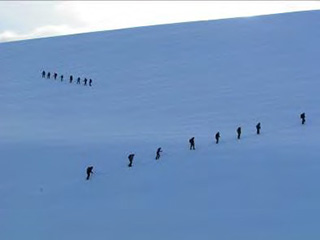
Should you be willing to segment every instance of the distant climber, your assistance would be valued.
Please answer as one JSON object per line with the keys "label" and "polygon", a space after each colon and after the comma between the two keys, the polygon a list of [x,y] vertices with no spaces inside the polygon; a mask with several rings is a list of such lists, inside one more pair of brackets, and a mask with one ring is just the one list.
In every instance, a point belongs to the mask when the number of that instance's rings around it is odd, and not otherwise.
{"label": "distant climber", "polygon": [[159,147],[156,152],[156,158],[154,159],[158,160],[160,157],[160,153],[162,152],[161,147]]}
{"label": "distant climber", "polygon": [[87,176],[86,180],[90,180],[89,179],[91,175],[92,173],[93,175],[93,171],[91,170],[93,170],[93,166],[89,166],[86,170]]}
{"label": "distant climber", "polygon": [[44,72],[46,71],[42,71],[42,78],[45,78],[46,73]]}
{"label": "distant climber", "polygon": [[73,79],[73,76],[71,75],[70,74],[69,83],[72,83]]}
{"label": "distant climber", "polygon": [[241,127],[238,127],[237,130],[237,138],[240,139],[241,135]]}
{"label": "distant climber", "polygon": [[195,146],[194,137],[190,138],[192,139],[189,139],[190,146],[190,150],[195,150]]}
{"label": "distant climber", "polygon": [[260,121],[256,126],[257,133],[259,136],[260,133],[261,125]]}
{"label": "distant climber", "polygon": [[87,78],[85,78],[84,81],[84,86],[88,85],[87,84]]}
{"label": "distant climber", "polygon": [[58,74],[56,73],[54,73],[54,79],[56,79]]}
{"label": "distant climber", "polygon": [[89,86],[92,86],[92,79],[90,79],[89,82]]}
{"label": "distant climber", "polygon": [[62,83],[64,76],[62,74],[60,78]]}
{"label": "distant climber", "polygon": [[219,142],[220,137],[220,133],[218,131],[215,136],[216,142],[217,145]]}
{"label": "distant climber", "polygon": [[80,77],[78,77],[77,80],[77,84],[80,84]]}
{"label": "distant climber", "polygon": [[49,71],[47,74],[47,78],[50,79],[50,75],[51,75]]}
{"label": "distant climber", "polygon": [[300,118],[302,119],[302,125],[304,125],[306,120],[305,119],[305,113],[304,112],[300,114]]}
{"label": "distant climber", "polygon": [[128,156],[129,162],[128,167],[132,167],[133,161],[133,157],[134,159],[135,154],[131,154]]}

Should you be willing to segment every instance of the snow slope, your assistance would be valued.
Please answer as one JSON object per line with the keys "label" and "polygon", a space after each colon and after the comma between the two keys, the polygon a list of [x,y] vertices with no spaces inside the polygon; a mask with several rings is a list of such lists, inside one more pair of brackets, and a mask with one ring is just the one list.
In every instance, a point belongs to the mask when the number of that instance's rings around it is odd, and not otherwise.
{"label": "snow slope", "polygon": [[[319,104],[320,11],[310,11],[257,17],[156,26],[7,43],[0,43],[0,107],[1,111],[0,132],[0,239],[7,240],[28,239],[37,240],[128,239],[202,239],[282,239],[319,239],[320,163],[319,143],[320,117]],[[93,88],[42,78],[41,70],[79,77],[93,78]],[[93,164],[95,173],[91,181],[85,181],[85,168]],[[188,150],[188,139],[195,135],[196,151]],[[133,168],[129,169],[127,155],[132,152],[136,154]],[[156,150],[160,145],[164,152],[159,162],[154,160]],[[262,135],[255,135],[255,125],[259,120],[262,125]],[[242,125],[243,135],[242,140],[237,140],[235,130]],[[214,133],[221,132],[221,144],[214,144]],[[306,125],[301,125],[299,115],[304,111],[307,117]]]}

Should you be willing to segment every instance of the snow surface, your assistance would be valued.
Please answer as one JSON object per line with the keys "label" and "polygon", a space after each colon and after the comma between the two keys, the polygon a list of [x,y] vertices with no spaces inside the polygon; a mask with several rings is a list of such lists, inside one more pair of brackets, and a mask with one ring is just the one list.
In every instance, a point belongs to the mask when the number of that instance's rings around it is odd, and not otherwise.
{"label": "snow surface", "polygon": [[[320,113],[319,109],[320,11],[305,12],[246,18],[156,26],[8,43],[0,43],[0,111],[0,240],[135,239],[139,240],[188,239],[250,239],[254,240],[273,239],[320,239],[320,156],[319,147]],[[55,80],[40,78],[42,69],[68,76],[93,78],[92,88]],[[85,168],[93,164],[95,173],[90,181],[85,181]],[[189,151],[188,138],[195,136],[196,151]],[[164,151],[159,161],[154,160],[156,149],[161,146]],[[135,152],[133,168],[129,169],[127,155]],[[263,134],[255,135],[255,125],[260,120]],[[219,130],[221,134],[221,144],[214,144],[214,135]],[[299,118],[300,112],[306,112],[306,125],[302,126]],[[236,129],[242,125],[243,135],[241,140],[236,139]]]}

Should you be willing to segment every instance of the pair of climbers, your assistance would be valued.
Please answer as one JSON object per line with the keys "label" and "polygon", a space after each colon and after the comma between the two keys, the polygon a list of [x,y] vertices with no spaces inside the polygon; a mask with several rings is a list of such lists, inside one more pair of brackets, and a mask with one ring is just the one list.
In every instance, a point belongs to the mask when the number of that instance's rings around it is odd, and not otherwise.
{"label": "pair of climbers", "polygon": [[[195,150],[195,137],[193,137],[189,139],[190,149],[191,150]],[[219,142],[220,137],[220,133],[218,131],[215,136],[216,142],[217,145]]]}
{"label": "pair of climbers", "polygon": [[[84,78],[83,83],[84,81],[84,86],[88,86],[87,85],[88,82],[90,87],[91,85],[92,87],[92,79],[89,79],[89,83],[88,80],[87,78]],[[77,82],[75,83],[80,84],[81,83],[81,79],[79,76],[77,79]]]}
{"label": "pair of climbers", "polygon": [[[55,81],[58,75],[57,73],[54,73],[54,77]],[[64,76],[62,74],[60,77],[61,81],[63,81]]]}
{"label": "pair of climbers", "polygon": [[[236,131],[237,133],[237,139],[240,139],[241,137],[242,132],[242,128],[240,127],[238,127]],[[256,129],[256,134],[259,135],[260,135],[261,125],[260,121],[258,124],[257,122]]]}
{"label": "pair of climbers", "polygon": [[48,77],[46,78],[50,79],[51,75],[50,71],[49,73],[48,71],[47,75],[45,71],[42,71],[42,78]]}
{"label": "pair of climbers", "polygon": [[[133,161],[135,154],[129,154],[128,158],[129,160],[129,162],[128,167],[132,167],[133,163]],[[162,151],[161,147],[159,147],[156,152],[156,156],[155,158],[157,161],[160,157],[160,154]]]}
{"label": "pair of climbers", "polygon": [[[238,127],[236,131],[237,133],[237,139],[240,139],[241,137],[242,132],[242,128],[240,127]],[[257,122],[256,129],[256,134],[259,135],[260,135],[261,125],[260,121],[258,124]]]}

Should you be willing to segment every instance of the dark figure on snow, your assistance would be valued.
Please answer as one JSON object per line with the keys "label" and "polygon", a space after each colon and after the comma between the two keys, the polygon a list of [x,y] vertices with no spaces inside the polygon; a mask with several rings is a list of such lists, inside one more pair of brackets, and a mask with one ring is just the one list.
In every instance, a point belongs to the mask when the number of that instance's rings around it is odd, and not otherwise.
{"label": "dark figure on snow", "polygon": [[45,78],[46,73],[44,72],[46,71],[42,71],[42,78]]}
{"label": "dark figure on snow", "polygon": [[219,143],[220,133],[218,131],[215,136],[216,142],[217,145]]}
{"label": "dark figure on snow", "polygon": [[80,84],[80,77],[78,77],[77,80],[77,84]]}
{"label": "dark figure on snow", "polygon": [[301,113],[300,117],[302,120],[302,124],[305,124],[305,113]]}
{"label": "dark figure on snow", "polygon": [[237,130],[237,138],[240,139],[241,135],[241,127],[238,127]]}
{"label": "dark figure on snow", "polygon": [[195,146],[194,137],[190,138],[192,139],[189,139],[190,146],[190,150],[195,150]]}
{"label": "dark figure on snow", "polygon": [[90,180],[89,179],[91,175],[92,173],[93,175],[93,171],[91,170],[93,170],[93,166],[91,166],[86,169],[87,176],[86,180]]}
{"label": "dark figure on snow", "polygon": [[50,79],[50,75],[51,75],[49,71],[47,74],[47,78]]}
{"label": "dark figure on snow", "polygon": [[73,80],[73,76],[71,75],[70,75],[69,81],[71,84]]}
{"label": "dark figure on snow", "polygon": [[89,86],[92,86],[92,79],[90,79],[89,82]]}
{"label": "dark figure on snow", "polygon": [[159,147],[156,152],[156,158],[154,159],[158,160],[160,157],[160,153],[162,152],[161,147]]}
{"label": "dark figure on snow", "polygon": [[60,78],[61,80],[62,82],[64,77],[62,74]]}
{"label": "dark figure on snow", "polygon": [[87,84],[87,78],[85,78],[84,81],[84,86],[88,85]]}
{"label": "dark figure on snow", "polygon": [[259,136],[260,133],[261,125],[260,121],[256,126],[257,133]]}
{"label": "dark figure on snow", "polygon": [[54,73],[54,79],[58,78],[57,77],[57,73]]}
{"label": "dark figure on snow", "polygon": [[129,161],[128,167],[132,167],[133,160],[134,156],[134,154],[130,154],[128,157]]}

